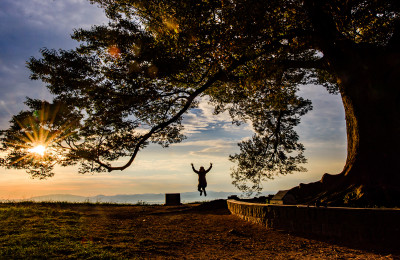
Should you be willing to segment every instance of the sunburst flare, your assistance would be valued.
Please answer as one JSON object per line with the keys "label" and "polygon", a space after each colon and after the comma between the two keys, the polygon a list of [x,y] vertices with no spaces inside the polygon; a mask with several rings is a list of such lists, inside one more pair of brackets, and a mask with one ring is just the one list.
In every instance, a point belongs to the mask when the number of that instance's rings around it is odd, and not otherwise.
{"label": "sunburst flare", "polygon": [[16,167],[23,167],[30,165],[38,166],[48,164],[52,164],[63,159],[63,148],[61,144],[67,138],[74,133],[73,128],[74,121],[61,123],[56,118],[60,108],[60,105],[52,105],[44,102],[41,109],[33,112],[26,112],[18,117],[14,117],[15,127],[16,127],[3,141],[9,149],[8,165],[11,167],[13,165],[19,165]]}

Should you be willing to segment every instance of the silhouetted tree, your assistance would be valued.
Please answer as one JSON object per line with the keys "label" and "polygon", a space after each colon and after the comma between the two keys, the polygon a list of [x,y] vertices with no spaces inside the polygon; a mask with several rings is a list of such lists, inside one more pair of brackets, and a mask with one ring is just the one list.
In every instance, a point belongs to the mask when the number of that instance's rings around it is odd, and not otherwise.
{"label": "silhouetted tree", "polygon": [[[295,95],[299,84],[313,83],[323,85],[332,93],[340,92],[345,109],[348,143],[347,162],[339,175],[324,175],[321,181],[292,189],[300,202],[308,202],[316,199],[338,204],[356,204],[360,205],[392,203],[400,193],[400,180],[396,152],[400,144],[400,105],[399,0],[350,0],[346,1],[332,0],[206,0],[200,1],[172,0],[92,0],[104,8],[111,22],[107,25],[95,26],[89,30],[77,29],[71,37],[83,43],[77,49],[68,51],[42,50],[42,59],[31,58],[28,63],[33,79],[43,80],[55,97],[54,104],[65,104],[70,110],[61,114],[68,124],[69,112],[74,122],[68,128],[71,134],[61,135],[57,142],[47,144],[62,154],[57,162],[61,164],[81,163],[81,172],[122,170],[130,166],[138,152],[150,143],[157,143],[165,147],[183,139],[181,121],[185,112],[196,106],[196,97],[208,95],[218,112],[229,111],[235,123],[251,121],[255,132],[252,139],[240,143],[240,153],[230,157],[239,165],[232,174],[236,186],[243,190],[259,190],[261,181],[275,175],[304,170],[300,164],[305,162],[303,148],[293,127],[299,123],[299,117],[312,108],[310,102]],[[32,105],[32,111],[24,112],[13,119],[11,128],[3,133],[3,147],[9,155],[2,161],[4,166],[30,169],[36,165],[34,160],[27,160],[27,149],[15,142],[14,133],[21,135],[30,131],[20,122],[24,113],[31,114],[39,109]],[[112,166],[110,162],[126,156],[130,158],[124,166]],[[53,124],[58,124],[57,120],[49,120]]]}

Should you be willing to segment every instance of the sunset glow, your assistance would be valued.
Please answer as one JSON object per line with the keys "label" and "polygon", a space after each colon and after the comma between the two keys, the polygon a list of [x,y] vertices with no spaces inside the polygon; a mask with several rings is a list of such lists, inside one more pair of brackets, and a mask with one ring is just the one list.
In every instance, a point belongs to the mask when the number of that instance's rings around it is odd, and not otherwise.
{"label": "sunset glow", "polygon": [[34,148],[29,149],[30,154],[31,153],[34,153],[41,156],[45,156],[44,155],[46,151],[46,147],[42,145],[37,145],[39,146],[35,146]]}

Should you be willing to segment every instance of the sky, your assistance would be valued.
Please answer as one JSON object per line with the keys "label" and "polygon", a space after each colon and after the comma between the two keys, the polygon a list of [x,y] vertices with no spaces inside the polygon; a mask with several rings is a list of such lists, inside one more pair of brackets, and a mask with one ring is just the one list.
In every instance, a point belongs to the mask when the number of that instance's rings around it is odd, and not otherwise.
{"label": "sky", "polygon": [[[230,169],[235,165],[228,160],[228,156],[238,151],[237,143],[253,134],[249,125],[236,126],[231,123],[230,117],[226,114],[214,116],[212,107],[203,99],[198,108],[189,112],[184,119],[185,132],[187,139],[166,149],[153,145],[140,152],[132,166],[124,171],[118,171],[109,173],[79,174],[76,167],[56,167],[55,176],[46,180],[33,179],[24,171],[10,170],[0,167],[0,199],[21,199],[50,194],[69,194],[85,196],[127,194],[185,192],[197,190],[197,176],[192,172],[190,162],[197,168],[213,163],[213,169],[207,176],[208,190],[234,192],[239,192],[231,183]],[[108,21],[101,9],[85,0],[0,0],[0,129],[7,129],[11,116],[26,108],[23,102],[27,96],[51,101],[51,96],[42,82],[29,80],[29,71],[26,67],[26,62],[31,56],[40,57],[39,52],[40,48],[57,49],[72,49],[78,44],[70,38],[74,28],[89,28],[93,25],[104,24]],[[271,193],[294,187],[301,183],[309,183],[320,179],[325,172],[333,174],[339,173],[343,168],[346,156],[346,136],[343,106],[339,95],[331,95],[321,86],[307,85],[300,88],[299,95],[312,100],[314,109],[302,118],[302,122],[296,129],[306,149],[305,154],[308,160],[306,166],[307,172],[281,176],[263,183],[264,190]]]}

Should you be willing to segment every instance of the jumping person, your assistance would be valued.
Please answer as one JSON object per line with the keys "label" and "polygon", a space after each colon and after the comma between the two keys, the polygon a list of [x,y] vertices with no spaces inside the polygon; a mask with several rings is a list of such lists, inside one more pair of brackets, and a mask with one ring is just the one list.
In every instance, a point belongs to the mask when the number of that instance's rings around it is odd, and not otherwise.
{"label": "jumping person", "polygon": [[200,167],[199,171],[197,171],[194,167],[193,163],[191,163],[192,168],[194,172],[198,174],[198,190],[200,193],[200,197],[202,194],[202,192],[204,192],[204,196],[208,196],[207,195],[205,188],[207,187],[206,174],[210,171],[212,167],[212,163],[210,163],[210,166],[208,170],[205,170],[203,166]]}

